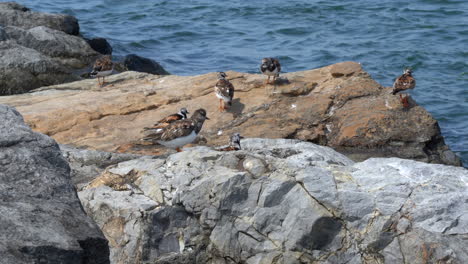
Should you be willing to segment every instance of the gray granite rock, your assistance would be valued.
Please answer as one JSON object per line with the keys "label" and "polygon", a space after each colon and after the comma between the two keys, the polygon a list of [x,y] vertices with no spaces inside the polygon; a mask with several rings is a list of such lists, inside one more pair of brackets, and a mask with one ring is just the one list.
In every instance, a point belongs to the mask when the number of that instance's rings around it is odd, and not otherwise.
{"label": "gray granite rock", "polygon": [[60,14],[51,14],[32,11],[26,7],[14,2],[2,2],[0,5],[0,25],[20,27],[24,29],[28,29],[39,26],[45,26],[52,29],[59,30],[72,35],[79,35],[79,27],[77,19],[73,16]]}
{"label": "gray granite rock", "polygon": [[65,69],[62,64],[54,59],[47,56],[33,49],[27,48],[18,44],[12,40],[0,41],[0,56],[2,59],[0,62],[0,95],[4,95],[22,93],[46,85],[57,84],[78,79]]}
{"label": "gray granite rock", "polygon": [[15,39],[16,43],[24,47],[33,49],[49,57],[58,59],[62,64],[75,69],[87,67],[90,64],[94,62],[94,60],[98,55],[83,38],[67,34],[61,31],[42,26],[33,27],[29,29],[22,29],[18,27],[9,26],[4,28],[4,29],[10,38]]}
{"label": "gray granite rock", "polygon": [[9,264],[26,263],[109,263],[109,250],[107,242],[102,233],[96,225],[84,212],[70,179],[70,169],[59,148],[54,140],[46,136],[32,131],[24,122],[20,114],[14,109],[6,106],[0,105],[0,169],[0,233],[0,249],[1,263]]}
{"label": "gray granite rock", "polygon": [[64,156],[68,162],[71,168],[71,178],[73,183],[77,188],[79,190],[86,184],[101,174],[108,166],[141,157],[141,155],[117,153],[112,153],[93,150],[82,149],[78,149],[71,146],[64,145],[60,145],[60,148]]}
{"label": "gray granite rock", "polygon": [[468,209],[468,172],[465,168],[430,164],[394,158],[376,158],[356,163],[329,148],[295,140],[281,139],[244,139],[242,143],[243,151],[219,152],[207,147],[187,148],[182,152],[165,157],[144,157],[119,163],[109,167],[79,194],[85,209],[96,221],[110,241],[126,241],[111,244],[111,263],[133,263],[141,261],[151,263],[407,263],[468,263],[467,247]]}

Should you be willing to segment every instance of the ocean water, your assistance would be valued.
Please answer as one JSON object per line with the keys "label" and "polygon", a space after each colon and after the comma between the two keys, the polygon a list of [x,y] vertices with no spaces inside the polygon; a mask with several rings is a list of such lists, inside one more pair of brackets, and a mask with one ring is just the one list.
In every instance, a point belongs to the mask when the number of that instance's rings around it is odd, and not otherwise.
{"label": "ocean water", "polygon": [[244,72],[258,72],[259,61],[266,56],[279,57],[284,72],[306,70],[348,60],[360,62],[365,70],[383,85],[390,86],[406,65],[412,67],[417,81],[416,89],[411,91],[412,97],[438,120],[447,144],[468,164],[468,0],[421,0],[407,1],[389,0],[373,1],[369,0],[287,1],[280,0],[258,1],[232,1],[196,0],[192,1],[94,0],[71,1],[65,0],[19,0],[18,2],[38,11],[75,15],[79,20],[82,34],[86,37],[104,37],[112,44],[116,57],[132,53],[155,59],[169,72],[180,75],[194,75],[208,72],[233,70]]}

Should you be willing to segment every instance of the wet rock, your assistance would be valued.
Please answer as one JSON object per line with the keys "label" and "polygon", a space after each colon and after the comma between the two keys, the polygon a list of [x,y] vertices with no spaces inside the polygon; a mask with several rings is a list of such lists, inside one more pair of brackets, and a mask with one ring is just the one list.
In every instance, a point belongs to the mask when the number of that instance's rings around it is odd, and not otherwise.
{"label": "wet rock", "polygon": [[74,17],[69,15],[55,14],[50,14],[38,12],[34,12],[24,6],[21,5],[14,2],[4,2],[0,4],[0,25],[19,27],[25,29],[30,29],[39,26],[44,26],[53,29],[65,32],[66,34],[75,35],[79,35],[79,25],[77,19]]}
{"label": "wet rock", "polygon": [[124,68],[129,71],[133,71],[142,72],[160,75],[167,75],[169,74],[160,64],[155,61],[151,59],[145,58],[134,54],[130,54],[130,55],[125,56],[122,63]]}
{"label": "wet rock", "polygon": [[55,141],[47,136],[34,132],[24,123],[20,114],[14,109],[0,104],[0,149],[0,197],[1,201],[0,208],[0,248],[1,262],[6,264],[29,263],[109,263],[109,250],[107,242],[102,233],[96,225],[84,212],[70,179],[70,169]]}
{"label": "wet rock", "polygon": [[113,54],[112,53],[112,48],[108,41],[106,39],[102,38],[95,38],[91,39],[86,39],[91,48],[98,52],[102,54],[109,55]]}
{"label": "wet rock", "polygon": [[[232,152],[219,152],[207,147],[188,148],[182,152],[163,157],[144,157],[110,166],[105,172],[78,194],[86,210],[95,220],[111,243],[111,254],[113,263],[257,263],[315,263],[398,263],[403,260],[409,263],[442,262],[464,263],[468,260],[465,238],[468,229],[467,206],[468,170],[458,167],[430,164],[395,158],[373,158],[358,164],[329,148],[295,140],[281,139],[248,139],[242,141],[243,150]],[[247,157],[261,161],[267,168],[261,177],[255,178],[241,166],[234,166],[236,159],[239,163]],[[162,197],[154,196],[154,187],[158,187]]]}
{"label": "wet rock", "polygon": [[[217,81],[216,72],[197,76],[163,76],[131,72],[126,72],[107,77],[109,84],[96,91],[96,80],[89,80],[42,88],[33,96],[8,97],[0,102],[16,106],[25,116],[28,123],[36,130],[52,136],[61,143],[107,151],[116,151],[155,155],[167,153],[168,149],[155,145],[139,145],[141,129],[170,114],[178,112],[180,108],[185,107],[192,111],[200,107],[205,108],[211,121],[206,122],[195,144],[215,146],[225,145],[232,134],[237,132],[249,137],[282,138],[294,138],[330,146],[358,162],[371,157],[400,157],[432,163],[440,163],[460,166],[460,160],[445,144],[437,122],[426,110],[417,104],[408,109],[403,108],[398,96],[391,95],[390,88],[383,87],[375,81],[354,62],[343,62],[338,68],[348,68],[339,72],[348,73],[339,78],[332,78],[330,72],[334,65],[312,70],[282,74],[282,78],[289,81],[275,85],[264,86],[264,75],[257,74],[226,72],[237,91],[230,111],[220,113],[217,108],[213,87]],[[311,87],[306,94],[298,93],[298,87]],[[26,97],[28,104],[23,103]]]}

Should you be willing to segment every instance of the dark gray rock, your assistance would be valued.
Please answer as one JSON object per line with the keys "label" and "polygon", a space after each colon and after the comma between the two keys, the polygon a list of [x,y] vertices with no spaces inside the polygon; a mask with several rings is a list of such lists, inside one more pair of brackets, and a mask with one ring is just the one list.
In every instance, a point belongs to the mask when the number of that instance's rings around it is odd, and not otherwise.
{"label": "dark gray rock", "polygon": [[33,263],[109,263],[109,250],[107,242],[102,233],[96,225],[84,212],[82,208],[70,179],[70,169],[59,148],[54,140],[46,136],[32,131],[24,122],[20,114],[14,109],[0,104],[0,149],[0,231],[0,248],[1,262],[6,264]]}
{"label": "dark gray rock", "polygon": [[80,37],[69,35],[61,31],[56,30],[43,26],[38,26],[26,30],[16,27],[6,27],[4,28],[10,38],[13,38],[20,45],[24,47],[33,49],[49,57],[57,59],[62,64],[74,68],[82,68],[87,66],[94,61],[98,53],[93,50],[85,40]]}
{"label": "dark gray rock", "polygon": [[148,73],[160,75],[166,75],[170,74],[157,62],[151,59],[145,58],[134,54],[130,54],[126,56],[125,57],[122,63],[124,68],[129,71],[145,72]]}
{"label": "dark gray rock", "polygon": [[74,17],[69,15],[55,14],[50,14],[38,12],[34,12],[23,6],[14,2],[4,2],[0,4],[0,25],[7,26],[13,26],[28,29],[39,26],[44,26],[53,29],[65,32],[65,33],[73,35],[79,35],[79,25],[77,19]]}
{"label": "dark gray rock", "polygon": [[33,49],[27,48],[17,44],[16,42],[9,40],[0,42],[0,56],[2,59],[0,62],[0,95],[6,95],[22,93],[42,86],[56,84],[77,80],[77,77],[68,72],[59,62]]}
{"label": "dark gray rock", "polygon": [[107,55],[111,55],[113,50],[111,46],[107,40],[103,38],[94,38],[92,39],[86,39],[86,40],[91,47],[91,48],[100,53],[103,54]]}
{"label": "dark gray rock", "polygon": [[0,26],[0,41],[4,41],[8,39],[8,35],[7,34],[3,28],[4,27]]}
{"label": "dark gray rock", "polygon": [[182,152],[165,157],[145,157],[116,164],[108,168],[79,195],[85,209],[103,229],[105,236],[116,241],[111,249],[112,263],[135,263],[141,261],[151,263],[368,263],[468,263],[467,245],[468,221],[468,172],[465,168],[431,164],[395,158],[374,158],[357,164],[329,148],[295,140],[275,139],[246,139],[242,141],[243,151],[219,152],[206,147],[187,148]]}

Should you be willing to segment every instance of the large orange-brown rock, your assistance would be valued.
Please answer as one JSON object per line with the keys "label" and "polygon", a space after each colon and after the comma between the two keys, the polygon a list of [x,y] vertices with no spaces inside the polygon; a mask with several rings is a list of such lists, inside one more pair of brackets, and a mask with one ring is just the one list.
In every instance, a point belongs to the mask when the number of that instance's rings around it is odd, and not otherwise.
{"label": "large orange-brown rock", "polygon": [[217,80],[215,72],[197,76],[162,76],[132,72],[126,72],[107,78],[110,84],[98,89],[96,80],[87,80],[41,88],[32,93],[5,97],[0,97],[0,102],[16,107],[23,115],[28,124],[35,130],[51,136],[60,143],[106,151],[134,152],[149,154],[159,154],[169,151],[160,146],[138,144],[142,127],[149,126],[166,115],[177,112],[181,107],[186,107],[192,112],[198,108],[206,108],[210,120],[204,123],[198,144],[215,145],[225,144],[232,133],[239,132],[245,137],[286,138],[296,138],[330,146],[357,160],[361,160],[371,156],[394,156],[430,162],[460,165],[460,161],[444,143],[436,120],[423,108],[410,99],[410,109],[403,108],[397,95],[390,95],[391,88],[383,87],[372,79],[356,62],[344,62],[313,70],[282,74],[276,85],[263,85],[265,77],[259,74],[251,74],[228,71],[228,78],[235,86],[235,97],[232,108],[228,112],[218,113],[218,102],[213,92],[213,87]]}

